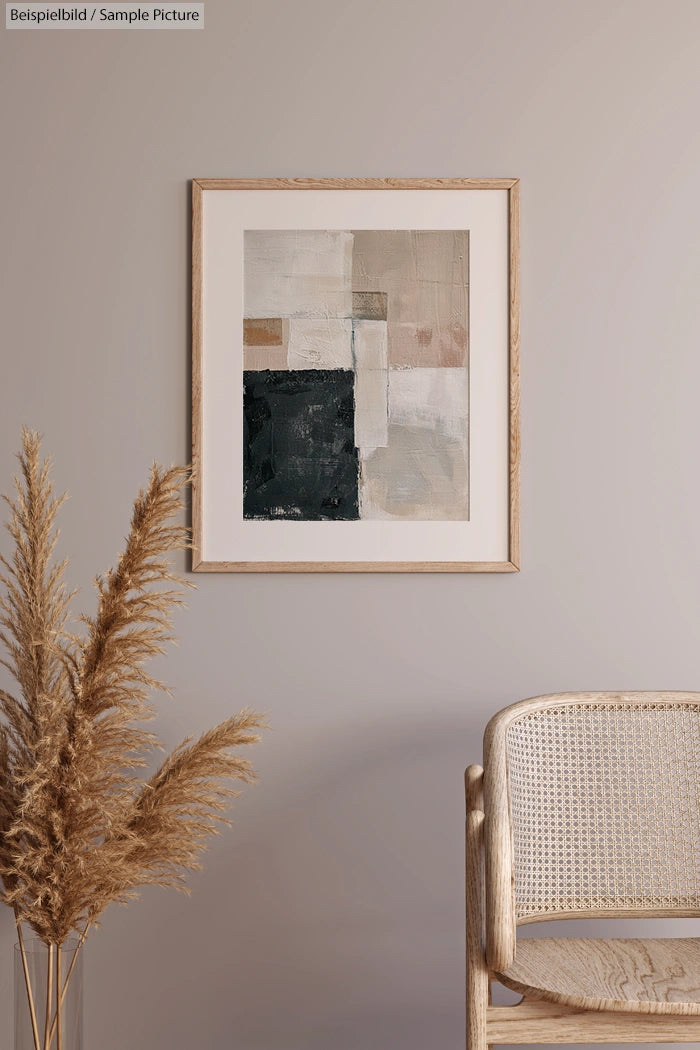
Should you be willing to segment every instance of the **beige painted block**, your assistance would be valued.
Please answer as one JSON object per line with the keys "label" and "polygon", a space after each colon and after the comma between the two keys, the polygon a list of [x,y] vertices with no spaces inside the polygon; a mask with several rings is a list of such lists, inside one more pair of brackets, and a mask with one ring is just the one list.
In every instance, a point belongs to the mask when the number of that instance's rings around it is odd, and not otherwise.
{"label": "beige painted block", "polygon": [[387,447],[379,447],[370,452],[360,451],[360,515],[362,519],[375,520],[438,521],[469,520],[468,456],[465,442],[450,438],[426,428],[389,424]]}
{"label": "beige painted block", "polygon": [[287,347],[275,345],[271,346],[243,346],[243,368],[250,371],[275,370],[288,370],[287,355]]}
{"label": "beige painted block", "polygon": [[387,308],[389,364],[394,367],[459,367],[468,365],[468,326],[469,234],[468,230],[370,231],[355,230],[354,235],[352,288],[357,298],[361,293],[382,292],[387,294]]}

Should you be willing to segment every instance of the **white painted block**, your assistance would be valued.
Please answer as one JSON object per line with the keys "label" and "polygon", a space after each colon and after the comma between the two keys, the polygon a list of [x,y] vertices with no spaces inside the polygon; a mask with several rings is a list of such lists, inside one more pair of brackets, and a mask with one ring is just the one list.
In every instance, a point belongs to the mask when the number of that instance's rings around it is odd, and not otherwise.
{"label": "white painted block", "polygon": [[447,437],[465,440],[467,433],[469,388],[467,371],[462,368],[439,368],[419,368],[393,369],[389,371],[388,393],[389,421],[394,424],[433,429]]}

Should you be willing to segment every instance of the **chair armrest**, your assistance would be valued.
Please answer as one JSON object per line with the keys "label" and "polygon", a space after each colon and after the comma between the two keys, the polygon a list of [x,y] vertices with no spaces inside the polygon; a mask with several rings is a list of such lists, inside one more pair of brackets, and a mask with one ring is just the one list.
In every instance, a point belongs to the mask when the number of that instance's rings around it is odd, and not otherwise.
{"label": "chair armrest", "polygon": [[483,812],[483,767],[473,764],[468,766],[465,772],[465,785],[466,807],[467,813],[477,810]]}

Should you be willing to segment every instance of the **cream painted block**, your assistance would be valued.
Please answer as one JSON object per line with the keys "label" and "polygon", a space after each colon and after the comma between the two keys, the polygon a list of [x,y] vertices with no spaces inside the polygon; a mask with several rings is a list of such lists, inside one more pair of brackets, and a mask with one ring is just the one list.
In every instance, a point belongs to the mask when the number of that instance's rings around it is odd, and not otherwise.
{"label": "cream painted block", "polygon": [[352,334],[352,321],[348,318],[292,318],[289,323],[289,340],[287,356],[288,368],[293,369],[345,369],[349,370],[353,368]]}
{"label": "cream painted block", "polygon": [[388,446],[388,382],[387,359],[387,325],[386,321],[356,320],[353,324],[353,353],[355,372],[355,442],[357,447],[364,450]]}
{"label": "cream painted block", "polygon": [[369,369],[377,369],[386,370],[388,366],[387,331],[387,322],[372,320],[354,320],[353,325],[353,350],[356,368],[360,370]]}
{"label": "cream painted block", "polygon": [[353,235],[346,231],[318,230],[283,231],[275,230],[245,230],[244,235],[244,316],[250,318],[265,317],[350,318],[352,314],[352,257]]}

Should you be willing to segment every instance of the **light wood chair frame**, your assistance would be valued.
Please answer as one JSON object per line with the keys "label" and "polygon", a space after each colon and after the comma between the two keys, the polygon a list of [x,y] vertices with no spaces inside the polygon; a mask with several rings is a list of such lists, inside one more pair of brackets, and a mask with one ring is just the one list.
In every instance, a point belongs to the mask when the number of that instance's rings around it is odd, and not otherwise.
{"label": "light wood chair frame", "polygon": [[[483,767],[470,764],[465,773],[466,815],[466,992],[467,1050],[485,1050],[497,1044],[700,1042],[700,1016],[645,1012],[632,1001],[625,1011],[582,1008],[525,996],[514,1006],[493,1005],[492,986],[514,961],[516,952],[516,927],[526,922],[575,917],[679,917],[679,909],[631,910],[548,915],[524,919],[516,918],[513,878],[513,845],[506,754],[506,733],[514,720],[526,713],[563,704],[637,702],[700,704],[700,693],[567,693],[536,697],[512,705],[494,716],[485,731]],[[700,911],[682,911],[682,915],[700,916]]]}

